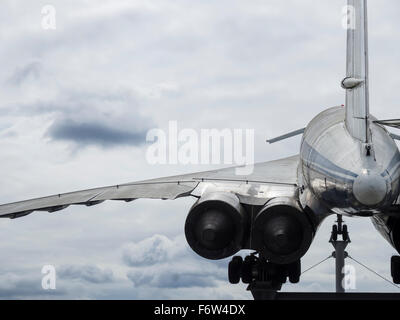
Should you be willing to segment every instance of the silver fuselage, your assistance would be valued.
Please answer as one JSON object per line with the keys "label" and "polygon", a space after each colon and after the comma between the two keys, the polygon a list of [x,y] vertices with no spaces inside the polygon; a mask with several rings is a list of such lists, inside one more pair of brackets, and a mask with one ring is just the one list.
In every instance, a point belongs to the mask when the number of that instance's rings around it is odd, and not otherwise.
{"label": "silver fuselage", "polygon": [[382,213],[393,204],[399,195],[400,155],[397,146],[386,130],[382,126],[374,124],[371,116],[368,135],[370,140],[368,145],[352,137],[347,130],[345,122],[345,108],[335,107],[322,112],[310,122],[304,134],[301,147],[299,170],[299,181],[304,192],[312,193],[312,198],[322,203],[333,212],[339,214],[365,216]]}

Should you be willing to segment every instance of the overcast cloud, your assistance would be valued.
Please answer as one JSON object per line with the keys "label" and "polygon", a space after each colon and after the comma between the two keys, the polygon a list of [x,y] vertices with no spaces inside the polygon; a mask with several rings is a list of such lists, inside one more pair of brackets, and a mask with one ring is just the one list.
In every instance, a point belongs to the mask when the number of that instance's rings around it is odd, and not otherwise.
{"label": "overcast cloud", "polygon": [[[0,71],[0,133],[1,165],[0,203],[81,189],[217,168],[212,166],[152,166],[146,162],[145,133],[152,128],[167,129],[169,120],[176,120],[180,128],[206,129],[247,128],[255,130],[256,161],[267,161],[299,153],[299,137],[269,147],[264,139],[304,127],[317,114],[326,108],[344,103],[344,93],[339,84],[345,73],[345,33],[341,25],[344,0],[255,0],[250,2],[230,0],[208,1],[159,0],[53,1],[46,3],[41,1],[3,0],[0,5],[0,60],[2,64]],[[140,200],[129,203],[110,202],[90,208],[74,206],[55,214],[36,213],[21,219],[0,221],[0,298],[165,299],[247,299],[251,298],[244,285],[232,286],[227,283],[227,260],[212,262],[197,257],[188,247],[183,236],[184,221],[194,199],[180,199],[172,202]],[[371,108],[377,118],[399,118],[398,89],[400,81],[395,71],[400,60],[400,23],[398,19],[400,4],[397,0],[370,0]],[[348,219],[352,242],[348,249],[349,253],[387,277],[390,273],[389,259],[395,252],[376,232],[368,219]],[[313,271],[305,274],[301,284],[284,286],[286,291],[334,291],[334,261],[330,260]],[[325,258],[333,250],[328,243],[332,218],[324,223],[303,262],[304,269]],[[356,265],[358,291],[394,291],[394,287]],[[41,267],[48,264],[55,265],[57,272],[57,289],[52,292],[41,290]],[[57,13],[57,30],[43,30],[41,26],[43,4],[53,4]]]}

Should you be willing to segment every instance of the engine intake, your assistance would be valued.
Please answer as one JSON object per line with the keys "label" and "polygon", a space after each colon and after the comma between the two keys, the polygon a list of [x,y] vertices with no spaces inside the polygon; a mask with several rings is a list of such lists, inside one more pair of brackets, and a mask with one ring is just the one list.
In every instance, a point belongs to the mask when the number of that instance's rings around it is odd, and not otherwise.
{"label": "engine intake", "polygon": [[247,221],[246,214],[244,209],[235,195],[231,193],[216,192],[207,194],[200,198],[192,207],[187,217],[185,225],[185,233],[187,241],[191,248],[198,254],[206,259],[217,260],[226,258],[235,254],[243,248],[243,243],[246,231]]}
{"label": "engine intake", "polygon": [[300,259],[308,250],[312,242],[314,235],[314,231],[312,226],[305,213],[301,210],[299,206],[293,199],[287,198],[277,198],[272,200],[259,212],[254,221],[252,241],[252,248],[260,252],[268,261],[278,264],[290,264]]}

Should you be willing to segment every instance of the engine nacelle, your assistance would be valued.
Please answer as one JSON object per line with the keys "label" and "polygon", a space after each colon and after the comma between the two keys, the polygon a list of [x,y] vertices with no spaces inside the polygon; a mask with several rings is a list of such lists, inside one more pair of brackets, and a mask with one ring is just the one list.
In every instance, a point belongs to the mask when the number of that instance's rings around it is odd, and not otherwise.
{"label": "engine nacelle", "polygon": [[215,192],[206,194],[195,203],[188,214],[185,225],[185,233],[187,241],[191,248],[199,255],[207,259],[216,260],[227,258],[235,254],[243,248],[243,244],[247,228],[247,217],[244,209],[235,195],[231,193]]}
{"label": "engine nacelle", "polygon": [[266,206],[259,212],[254,221],[252,235],[251,248],[260,252],[268,261],[278,264],[290,264],[300,259],[308,250],[312,242],[314,235],[314,230],[311,223],[305,213],[299,206],[296,201],[290,198],[275,198],[266,204]]}
{"label": "engine nacelle", "polygon": [[396,249],[399,254],[400,252],[400,218],[392,216],[386,215],[380,216],[375,216],[371,218],[373,223],[375,227],[382,236]]}
{"label": "engine nacelle", "polygon": [[394,225],[391,235],[392,243],[394,248],[400,253],[400,222],[398,219]]}

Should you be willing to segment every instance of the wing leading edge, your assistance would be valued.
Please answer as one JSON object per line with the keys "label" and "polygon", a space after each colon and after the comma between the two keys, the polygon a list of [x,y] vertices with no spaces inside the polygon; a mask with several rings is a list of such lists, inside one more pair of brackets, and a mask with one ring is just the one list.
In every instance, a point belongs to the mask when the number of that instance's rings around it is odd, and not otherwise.
{"label": "wing leading edge", "polygon": [[237,176],[234,171],[237,167],[156,179],[111,186],[60,194],[12,203],[0,205],[0,218],[17,218],[25,216],[35,211],[57,212],[72,205],[94,206],[107,200],[116,200],[129,202],[138,199],[157,199],[172,200],[182,197],[190,196],[199,197],[205,192],[218,191],[234,192],[243,203],[254,204],[265,204],[270,198],[280,195],[293,195],[297,189],[297,171],[299,156],[293,157],[254,165],[253,173],[247,176]]}

